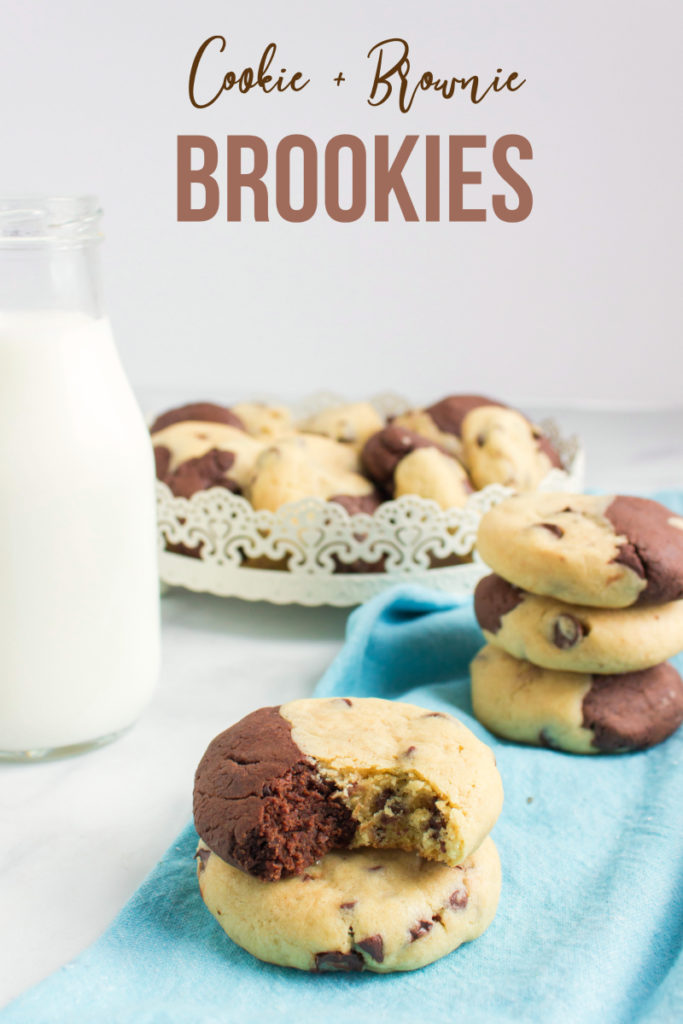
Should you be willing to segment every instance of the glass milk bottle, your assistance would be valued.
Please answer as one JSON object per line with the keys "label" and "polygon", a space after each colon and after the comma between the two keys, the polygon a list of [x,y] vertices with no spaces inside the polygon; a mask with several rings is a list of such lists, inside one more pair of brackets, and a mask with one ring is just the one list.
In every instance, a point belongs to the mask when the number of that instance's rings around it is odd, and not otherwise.
{"label": "glass milk bottle", "polygon": [[134,722],[151,698],[159,669],[159,607],[152,450],[145,425],[123,371],[101,302],[96,256],[100,237],[100,210],[93,198],[0,200],[0,758],[33,759],[77,752],[109,741]]}

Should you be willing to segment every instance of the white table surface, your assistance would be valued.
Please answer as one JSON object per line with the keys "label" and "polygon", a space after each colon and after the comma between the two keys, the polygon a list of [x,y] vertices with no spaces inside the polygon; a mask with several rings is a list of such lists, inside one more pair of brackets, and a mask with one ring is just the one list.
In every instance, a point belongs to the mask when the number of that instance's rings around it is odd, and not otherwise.
{"label": "white table surface", "polygon": [[[339,609],[311,609],[251,604],[176,590],[163,598],[163,670],[155,700],[134,728],[110,746],[67,760],[41,764],[0,764],[0,1006],[75,956],[99,936],[190,818],[194,768],[211,737],[252,709],[310,694],[316,682],[341,646],[347,612]],[[554,411],[565,432],[578,432],[588,452],[587,487],[634,494],[683,486],[683,409],[659,412]]]}

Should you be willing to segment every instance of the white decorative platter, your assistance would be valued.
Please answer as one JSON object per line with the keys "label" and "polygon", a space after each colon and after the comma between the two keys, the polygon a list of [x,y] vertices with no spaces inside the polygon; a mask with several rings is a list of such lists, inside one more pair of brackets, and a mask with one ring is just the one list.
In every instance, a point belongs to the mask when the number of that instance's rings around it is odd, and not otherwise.
{"label": "white decorative platter", "polygon": [[[495,484],[473,493],[464,507],[442,510],[435,502],[410,495],[384,503],[372,514],[349,515],[341,505],[312,498],[289,504],[273,512],[254,509],[247,499],[219,487],[200,492],[188,499],[175,497],[164,483],[157,481],[157,505],[161,579],[164,584],[225,596],[283,604],[352,606],[399,582],[411,582],[454,593],[471,593],[478,580],[489,571],[474,551],[478,522],[488,509],[513,493],[511,488]],[[583,490],[584,456],[576,438],[561,439],[557,426],[551,420],[541,425],[559,452],[567,471],[553,469],[538,488],[544,491],[577,492]],[[386,415],[396,415],[413,406],[404,399],[385,394],[371,401]],[[295,413],[302,417],[319,408],[346,401],[338,396],[316,396],[298,407]],[[178,553],[169,546],[193,553]]]}

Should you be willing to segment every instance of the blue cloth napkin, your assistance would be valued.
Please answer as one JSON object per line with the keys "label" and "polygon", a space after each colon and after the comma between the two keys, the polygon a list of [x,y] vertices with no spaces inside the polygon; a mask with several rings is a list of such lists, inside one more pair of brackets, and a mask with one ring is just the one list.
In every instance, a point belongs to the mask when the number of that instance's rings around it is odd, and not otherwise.
{"label": "blue cloth napkin", "polygon": [[[503,891],[496,920],[481,938],[422,970],[404,974],[310,975],[261,963],[234,945],[209,915],[199,897],[193,858],[197,836],[189,825],[100,940],[77,959],[0,1012],[0,1024],[211,1024],[263,1022],[270,1024],[348,1024],[352,1020],[391,1024],[447,1021],[576,1024],[683,1021],[683,733],[649,751],[626,755],[584,757],[513,745],[492,737],[472,716],[467,665],[482,643],[469,599],[459,599],[415,587],[399,587],[376,598],[350,615],[346,644],[316,689],[317,695],[384,696],[452,712],[494,748],[506,791],[503,813],[493,832],[503,864]],[[660,499],[683,512],[683,496],[668,494]],[[673,660],[683,672],[683,657]]]}

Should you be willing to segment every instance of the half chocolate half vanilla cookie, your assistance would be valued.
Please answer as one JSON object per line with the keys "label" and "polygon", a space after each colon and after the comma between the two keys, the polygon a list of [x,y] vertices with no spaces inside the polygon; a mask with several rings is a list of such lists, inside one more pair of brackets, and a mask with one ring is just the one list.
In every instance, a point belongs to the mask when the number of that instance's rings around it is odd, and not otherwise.
{"label": "half chocolate half vanilla cookie", "polygon": [[472,702],[475,715],[491,732],[513,741],[581,754],[624,753],[654,746],[673,734],[683,721],[683,680],[672,664],[664,663],[639,671],[615,674],[595,674],[548,669],[514,657],[498,647],[487,645],[478,652],[471,665]]}
{"label": "half chocolate half vanilla cookie", "polygon": [[531,595],[494,574],[482,578],[475,589],[474,604],[475,614],[487,641],[516,657],[550,669],[610,674],[632,672],[659,664],[683,649],[683,599],[656,605],[638,605],[616,609],[570,604],[553,598]]}
{"label": "half chocolate half vanilla cookie", "polygon": [[372,698],[301,699],[281,706],[259,709],[213,739],[196,770],[194,795],[195,827],[206,844],[223,861],[259,878],[273,880],[301,873],[331,850],[360,847],[393,848],[415,853],[428,860],[457,865],[477,849],[495,823],[502,807],[502,786],[492,751],[451,715],[403,703]]}
{"label": "half chocolate half vanilla cookie", "polygon": [[656,501],[632,496],[539,493],[509,498],[486,513],[479,526],[477,544],[480,556],[499,576],[533,594],[553,597],[574,604],[610,608],[662,604],[683,598],[683,518]]}

